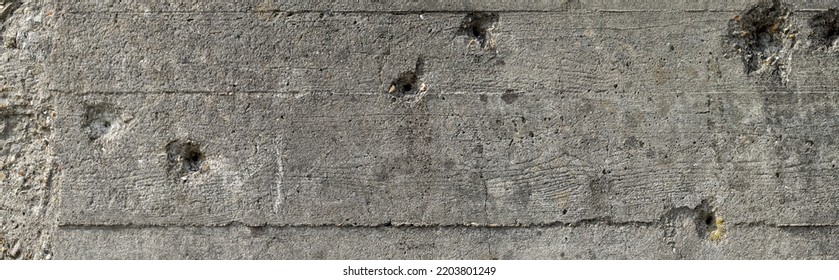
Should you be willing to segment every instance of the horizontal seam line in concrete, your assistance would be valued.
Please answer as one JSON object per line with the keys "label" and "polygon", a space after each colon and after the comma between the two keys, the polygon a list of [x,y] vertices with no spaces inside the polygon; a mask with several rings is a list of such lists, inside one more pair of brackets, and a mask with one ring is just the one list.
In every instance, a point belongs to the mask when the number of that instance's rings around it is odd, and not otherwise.
{"label": "horizontal seam line in concrete", "polygon": [[[384,228],[403,229],[461,229],[472,228],[483,229],[556,228],[569,228],[599,226],[610,227],[621,227],[625,226],[642,227],[652,227],[667,226],[663,222],[642,222],[636,221],[618,222],[599,220],[582,220],[578,222],[567,223],[563,222],[538,223],[514,225],[488,224],[400,224],[387,223],[362,225],[358,224],[276,224],[251,225],[239,222],[234,222],[219,224],[209,224],[205,225],[195,224],[103,224],[81,223],[70,223],[58,224],[59,228],[72,230],[97,229],[113,229],[117,230],[128,229],[165,228],[227,228],[234,227],[257,228],[345,228],[372,229]],[[761,222],[748,222],[746,223],[734,223],[726,226],[733,227],[758,227],[791,228],[830,229],[839,228],[839,224],[777,224]]]}
{"label": "horizontal seam line in concrete", "polygon": [[[208,11],[196,10],[192,11],[188,10],[158,11],[134,11],[130,10],[110,11],[67,11],[64,13],[73,15],[100,14],[247,14],[280,13],[303,14],[318,14],[322,13],[331,14],[380,14],[403,15],[438,14],[464,14],[476,12],[509,13],[507,14],[520,13],[574,13],[578,14],[595,13],[686,13],[709,12],[742,12],[743,9],[708,9],[670,10],[665,9],[655,10],[629,10],[607,9],[550,9],[546,10],[532,9],[499,10],[487,9],[465,10],[353,10],[281,10],[277,9],[261,10],[230,10]],[[810,12],[825,11],[829,9],[797,9],[793,11],[806,12]]]}
{"label": "horizontal seam line in concrete", "polygon": [[[327,94],[338,95],[372,95],[393,96],[385,92],[338,92],[326,90],[311,90],[291,91],[269,90],[254,90],[250,91],[238,90],[234,91],[214,90],[201,91],[191,90],[132,91],[77,91],[53,89],[48,90],[57,93],[77,96],[96,95],[203,95],[226,96],[244,95],[273,94],[291,97],[301,95]],[[756,94],[754,90],[731,91],[729,90],[720,90],[718,91],[682,91],[678,93],[683,94],[749,94],[757,96],[763,96],[769,94],[788,94],[790,90],[762,91]],[[447,91],[449,92],[438,91],[425,94],[427,95],[503,95],[507,91],[500,90],[496,91]],[[548,95],[589,95],[582,92],[569,92],[557,93],[553,91],[547,91],[539,92],[522,90],[517,93],[523,95],[535,95],[539,96]],[[817,91],[795,90],[799,94],[833,94],[834,92],[827,89],[823,91]],[[646,91],[649,93],[657,93],[657,91]],[[673,92],[666,90],[662,90],[662,92]]]}

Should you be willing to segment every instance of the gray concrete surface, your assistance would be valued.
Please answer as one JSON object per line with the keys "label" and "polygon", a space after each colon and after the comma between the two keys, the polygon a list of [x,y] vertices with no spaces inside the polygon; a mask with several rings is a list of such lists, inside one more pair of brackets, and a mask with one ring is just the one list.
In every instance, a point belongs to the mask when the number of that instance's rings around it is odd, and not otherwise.
{"label": "gray concrete surface", "polygon": [[217,259],[365,259],[417,258],[474,259],[836,259],[839,255],[839,151],[839,99],[839,2],[683,1],[472,1],[86,1],[4,2],[2,38],[2,165],[0,199],[0,256],[15,259]]}

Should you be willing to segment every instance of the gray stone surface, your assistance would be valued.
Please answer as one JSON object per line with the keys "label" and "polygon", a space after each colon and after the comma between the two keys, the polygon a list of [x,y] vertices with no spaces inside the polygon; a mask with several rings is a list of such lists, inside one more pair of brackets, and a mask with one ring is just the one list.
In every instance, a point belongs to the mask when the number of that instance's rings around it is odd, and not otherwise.
{"label": "gray stone surface", "polygon": [[175,1],[163,2],[129,1],[10,3],[16,10],[4,19],[4,100],[4,155],[2,201],[2,254],[7,258],[197,258],[292,259],[296,258],[659,259],[838,258],[839,200],[837,140],[839,43],[839,3],[732,1],[580,1],[362,1]]}
{"label": "gray stone surface", "polygon": [[52,103],[53,95],[46,91],[44,73],[48,70],[47,55],[51,42],[50,19],[41,3],[21,3],[17,1],[0,1],[0,88],[0,259],[48,259],[52,257],[53,234],[57,228],[57,212],[55,206],[58,198],[55,178],[57,173],[51,152],[53,122],[56,116]]}

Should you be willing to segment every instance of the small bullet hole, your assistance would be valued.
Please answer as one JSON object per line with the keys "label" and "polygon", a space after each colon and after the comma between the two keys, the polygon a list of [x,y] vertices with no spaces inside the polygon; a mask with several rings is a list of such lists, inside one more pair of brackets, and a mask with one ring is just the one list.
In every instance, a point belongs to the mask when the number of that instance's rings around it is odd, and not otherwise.
{"label": "small bullet hole", "polygon": [[[694,209],[696,217],[695,223],[697,235],[701,239],[711,238],[712,239],[717,238],[713,236],[715,232],[718,232],[718,226],[719,222],[716,215],[712,209],[710,201],[707,199],[705,199]],[[719,233],[715,234],[719,236]]]}
{"label": "small bullet hole", "polygon": [[185,164],[188,170],[192,172],[196,172],[200,169],[200,165],[203,158],[203,156],[199,151],[191,150],[187,152],[187,153],[184,157]]}
{"label": "small bullet hole", "polygon": [[179,177],[192,172],[196,172],[200,170],[205,157],[201,151],[199,145],[189,141],[183,142],[175,140],[166,145],[168,165],[168,169],[170,173],[173,173]]}
{"label": "small bullet hole", "polygon": [[86,106],[82,126],[84,129],[90,140],[95,140],[109,133],[113,125],[117,118],[115,109],[109,104],[98,104],[94,105]]}
{"label": "small bullet hole", "polygon": [[420,77],[424,72],[425,62],[423,58],[419,57],[415,65],[415,69],[412,71],[407,71],[400,74],[397,78],[393,80],[388,88],[388,93],[396,97],[402,97],[408,95],[414,95],[419,93],[425,91],[424,85],[420,79]]}
{"label": "small bullet hole", "polygon": [[567,209],[563,209],[562,212],[563,215],[567,214]]}
{"label": "small bullet hole", "polygon": [[485,12],[474,12],[466,15],[463,20],[460,28],[457,33],[457,35],[467,35],[470,39],[479,43],[481,48],[488,49],[492,49],[495,47],[495,43],[492,32],[499,18],[498,14]]}
{"label": "small bullet hole", "polygon": [[418,78],[416,74],[412,71],[411,71],[401,73],[392,83],[387,92],[397,97],[401,97],[407,95],[412,95],[418,93],[414,90],[418,87],[414,85],[418,83]]}

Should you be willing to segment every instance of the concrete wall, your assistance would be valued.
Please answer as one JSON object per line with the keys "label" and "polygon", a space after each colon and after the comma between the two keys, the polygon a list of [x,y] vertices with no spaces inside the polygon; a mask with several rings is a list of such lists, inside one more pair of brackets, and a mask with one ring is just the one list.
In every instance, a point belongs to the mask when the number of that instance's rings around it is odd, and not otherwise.
{"label": "concrete wall", "polygon": [[13,2],[4,4],[2,66],[3,167],[0,212],[0,247],[5,258],[246,258],[433,258],[524,259],[839,258],[839,141],[839,74],[839,3],[731,1],[383,1],[153,1]]}

